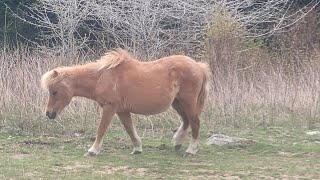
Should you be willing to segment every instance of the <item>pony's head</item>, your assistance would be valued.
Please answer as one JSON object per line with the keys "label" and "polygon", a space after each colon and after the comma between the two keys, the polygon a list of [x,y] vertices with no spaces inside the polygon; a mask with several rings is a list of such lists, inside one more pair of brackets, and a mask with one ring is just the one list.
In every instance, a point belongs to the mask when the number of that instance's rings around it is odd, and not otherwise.
{"label": "pony's head", "polygon": [[48,91],[49,93],[49,98],[46,109],[46,114],[50,119],[54,119],[58,113],[62,111],[70,102],[73,96],[73,92],[72,92],[70,84],[66,80],[65,75],[63,72],[59,72],[59,70],[53,70],[46,72],[42,77],[41,82],[42,88]]}

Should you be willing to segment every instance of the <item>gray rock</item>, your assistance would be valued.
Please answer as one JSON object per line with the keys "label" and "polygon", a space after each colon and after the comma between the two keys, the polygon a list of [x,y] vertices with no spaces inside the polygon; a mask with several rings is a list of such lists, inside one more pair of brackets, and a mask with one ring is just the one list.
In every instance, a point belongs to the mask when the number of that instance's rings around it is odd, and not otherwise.
{"label": "gray rock", "polygon": [[209,145],[218,145],[220,146],[234,144],[242,143],[253,142],[253,141],[248,139],[236,137],[232,137],[221,134],[214,134],[206,140],[206,144]]}

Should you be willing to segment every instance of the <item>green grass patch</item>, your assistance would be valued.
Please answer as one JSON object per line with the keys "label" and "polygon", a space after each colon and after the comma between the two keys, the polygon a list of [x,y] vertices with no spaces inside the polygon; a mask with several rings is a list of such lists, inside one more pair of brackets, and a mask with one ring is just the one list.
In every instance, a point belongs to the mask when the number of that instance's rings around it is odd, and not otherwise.
{"label": "green grass patch", "polygon": [[234,130],[224,131],[227,135],[247,138],[255,142],[244,146],[214,146],[205,144],[206,135],[202,134],[200,149],[197,155],[185,158],[183,156],[187,143],[180,152],[174,152],[171,142],[173,132],[169,131],[152,136],[148,135],[142,137],[144,150],[142,154],[130,155],[132,149],[130,140],[121,128],[110,129],[104,141],[103,151],[96,157],[83,157],[87,150],[93,143],[92,136],[85,134],[50,136],[51,135],[37,136],[17,135],[10,133],[0,133],[0,179],[7,179],[113,179],[153,179],[157,178],[172,179],[225,179],[232,178],[255,179],[260,178],[295,179],[299,178],[310,179],[316,179],[320,177],[319,166],[320,151],[319,136],[308,136],[301,130],[292,130],[271,127],[271,128],[254,129],[238,131]]}

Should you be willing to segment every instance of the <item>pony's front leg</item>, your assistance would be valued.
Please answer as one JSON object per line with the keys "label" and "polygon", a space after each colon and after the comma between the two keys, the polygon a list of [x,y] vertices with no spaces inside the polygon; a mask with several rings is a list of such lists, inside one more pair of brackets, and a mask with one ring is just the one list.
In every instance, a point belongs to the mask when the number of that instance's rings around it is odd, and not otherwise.
{"label": "pony's front leg", "polygon": [[103,114],[99,125],[96,134],[96,138],[94,143],[92,146],[85,155],[86,156],[95,156],[99,154],[102,148],[103,138],[113,117],[115,113],[115,111],[113,107],[108,105],[104,105],[106,106],[103,106]]}
{"label": "pony's front leg", "polygon": [[125,129],[130,137],[133,145],[133,152],[130,154],[140,154],[142,151],[142,143],[140,138],[137,133],[132,121],[131,116],[132,115],[128,112],[120,112],[122,113],[117,113],[118,116],[125,128]]}

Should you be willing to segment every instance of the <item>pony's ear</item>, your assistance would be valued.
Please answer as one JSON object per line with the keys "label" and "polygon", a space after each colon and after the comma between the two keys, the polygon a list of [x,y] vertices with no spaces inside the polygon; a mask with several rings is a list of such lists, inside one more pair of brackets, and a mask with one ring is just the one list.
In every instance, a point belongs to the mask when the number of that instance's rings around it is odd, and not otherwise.
{"label": "pony's ear", "polygon": [[54,78],[58,76],[58,72],[55,70],[53,70],[52,78]]}

